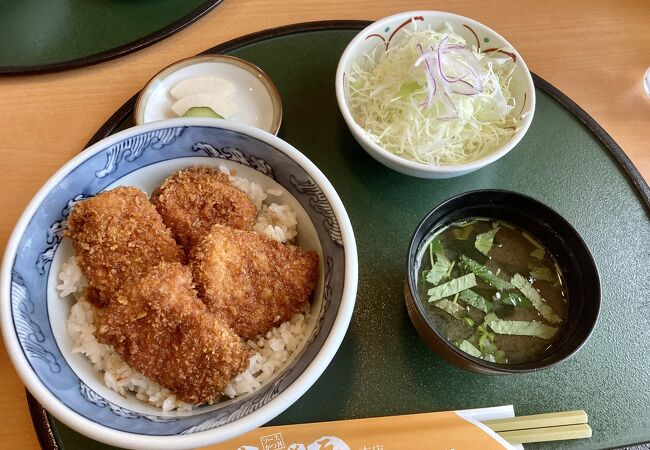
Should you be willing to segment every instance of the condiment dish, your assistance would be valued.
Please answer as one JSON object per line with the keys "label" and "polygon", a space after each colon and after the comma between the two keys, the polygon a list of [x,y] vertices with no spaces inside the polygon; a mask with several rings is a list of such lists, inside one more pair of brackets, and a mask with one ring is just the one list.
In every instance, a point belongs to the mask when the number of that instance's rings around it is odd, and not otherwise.
{"label": "condiment dish", "polygon": [[154,76],[142,90],[137,99],[134,115],[136,124],[140,125],[154,121],[179,117],[171,110],[174,99],[169,92],[180,82],[191,78],[206,77],[217,77],[231,84],[234,91],[229,100],[236,106],[236,113],[226,119],[256,127],[273,134],[278,134],[282,119],[282,105],[280,95],[274,83],[263,70],[248,61],[228,55],[202,55],[181,60],[167,67]]}

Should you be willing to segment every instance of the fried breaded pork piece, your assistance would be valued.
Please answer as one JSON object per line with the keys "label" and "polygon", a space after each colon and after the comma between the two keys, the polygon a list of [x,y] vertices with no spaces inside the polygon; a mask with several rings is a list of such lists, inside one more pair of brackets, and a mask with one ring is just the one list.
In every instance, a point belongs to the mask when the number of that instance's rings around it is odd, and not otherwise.
{"label": "fried breaded pork piece", "polygon": [[77,203],[72,210],[67,220],[67,229],[64,234],[71,239],[79,267],[88,280],[91,287],[96,289],[97,295],[93,296],[98,304],[103,304],[129,279],[143,275],[155,264],[162,261],[182,261],[184,254],[174,240],[169,229],[164,225],[161,218],[143,191],[132,187],[118,187]]}
{"label": "fried breaded pork piece", "polygon": [[242,230],[251,230],[256,213],[256,207],[246,194],[230,184],[228,175],[208,167],[195,167],[181,170],[168,177],[165,181],[151,196],[151,200],[162,217],[164,222],[171,230],[178,243],[188,252],[210,229],[214,224],[219,224]]}
{"label": "fried breaded pork piece", "polygon": [[210,311],[218,315],[240,336],[252,338],[289,319],[307,304],[315,287],[318,270],[318,255],[313,251],[304,251],[294,245],[285,245],[256,233],[215,225],[211,230],[193,250],[191,256],[191,264],[199,295]]}
{"label": "fried breaded pork piece", "polygon": [[129,365],[173,392],[181,400],[194,404],[210,402],[217,398],[231,379],[247,367],[249,353],[239,338],[228,326],[206,310],[205,305],[199,300],[193,287],[192,276],[189,268],[178,263],[162,262],[141,278],[128,281],[109,304],[98,312],[95,335],[98,341],[112,346]]}

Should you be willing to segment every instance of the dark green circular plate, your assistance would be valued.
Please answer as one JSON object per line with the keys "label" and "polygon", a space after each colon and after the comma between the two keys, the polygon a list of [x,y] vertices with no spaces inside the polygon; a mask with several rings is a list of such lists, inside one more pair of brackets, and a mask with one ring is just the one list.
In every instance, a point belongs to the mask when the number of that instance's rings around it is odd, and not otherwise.
{"label": "dark green circular plate", "polygon": [[222,0],[15,0],[1,0],[0,5],[0,75],[12,75],[58,71],[82,67],[121,56],[152,44],[184,28],[217,6]]}
{"label": "dark green circular plate", "polygon": [[[520,144],[504,158],[473,174],[446,180],[424,180],[401,175],[377,163],[356,144],[341,116],[334,96],[334,78],[337,62],[345,46],[367,22],[322,22],[285,27],[247,36],[213,48],[209,52],[226,52],[256,63],[274,80],[283,98],[285,117],[279,136],[301,150],[328,176],[344,202],[356,234],[360,263],[358,297],[352,322],[338,354],[320,379],[302,398],[271,423],[275,425],[513,404],[518,415],[577,409],[586,409],[593,432],[592,439],[526,446],[530,449],[600,449],[650,441],[650,277],[647,270],[650,263],[650,188],[622,151],[598,124],[566,96],[536,75],[537,107],[533,124]],[[560,366],[540,372],[496,377],[476,374],[452,367],[432,353],[420,339],[409,321],[402,293],[409,239],[419,220],[436,204],[458,193],[479,188],[509,189],[535,197],[561,213],[580,233],[592,251],[602,278],[602,310],[595,332],[582,350]],[[45,449],[106,449],[69,429],[33,405],[37,429]],[[93,138],[93,142],[133,123],[133,99],[123,106]]]}

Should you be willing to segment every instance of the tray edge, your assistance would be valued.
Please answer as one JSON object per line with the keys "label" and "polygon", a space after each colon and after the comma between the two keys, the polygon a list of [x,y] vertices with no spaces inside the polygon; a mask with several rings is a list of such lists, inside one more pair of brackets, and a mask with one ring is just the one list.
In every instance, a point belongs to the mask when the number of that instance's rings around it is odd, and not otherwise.
{"label": "tray edge", "polygon": [[[559,103],[568,111],[579,119],[582,124],[593,133],[602,144],[619,167],[630,180],[637,196],[645,208],[648,215],[650,215],[650,187],[633,163],[611,136],[583,109],[569,97],[543,78],[531,72],[535,85]],[[306,32],[330,30],[360,30],[373,22],[365,20],[329,20],[323,21],[305,22],[263,30],[239,37],[217,45],[200,54],[221,53],[235,50],[243,46],[253,44],[271,38]],[[39,441],[43,450],[61,450],[55,437],[49,418],[49,413],[26,391],[31,416]],[[132,114],[138,94],[137,92],[115,112],[99,129],[90,139],[85,148],[110,135]],[[624,447],[613,447],[610,449],[627,450],[645,450],[648,442],[639,442],[630,444]]]}
{"label": "tray edge", "polygon": [[139,50],[154,44],[180,31],[195,22],[223,2],[223,0],[207,0],[184,16],[156,31],[140,38],[117,47],[82,57],[54,63],[40,65],[26,66],[0,66],[0,77],[9,76],[34,75],[64,71],[85,67],[114,59]]}

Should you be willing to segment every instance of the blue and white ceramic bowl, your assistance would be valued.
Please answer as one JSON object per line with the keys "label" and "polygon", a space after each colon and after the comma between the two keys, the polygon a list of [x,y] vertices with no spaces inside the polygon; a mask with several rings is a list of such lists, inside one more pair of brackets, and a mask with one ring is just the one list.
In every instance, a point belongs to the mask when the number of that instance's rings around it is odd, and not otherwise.
{"label": "blue and white ceramic bowl", "polygon": [[[21,217],[8,243],[1,272],[2,306],[2,328],[5,344],[15,368],[28,388],[49,412],[74,429],[96,440],[126,448],[171,449],[198,447],[233,438],[267,422],[290,406],[315,382],[330,362],[343,339],[352,314],[357,288],[357,250],[350,222],[339,196],[321,171],[295,148],[273,135],[249,126],[211,119],[175,119],[132,128],[111,136],[85,150],[56,173],[35,196]],[[321,258],[320,276],[313,300],[310,336],[284,369],[259,390],[215,405],[199,407],[190,412],[165,413],[130,396],[125,398],[107,388],[83,355],[72,353],[72,343],[66,332],[66,321],[73,301],[59,298],[56,289],[58,268],[72,253],[70,246],[60,237],[66,218],[75,202],[119,185],[134,185],[149,193],[175,170],[199,164],[216,166],[224,165],[267,188],[284,190],[283,200],[298,214],[298,242],[301,247],[316,250]]]}

